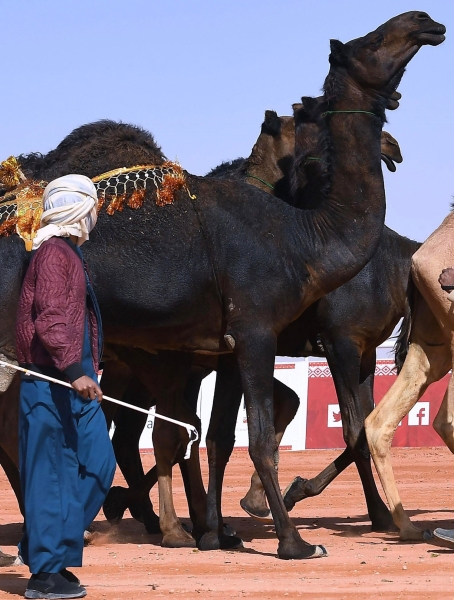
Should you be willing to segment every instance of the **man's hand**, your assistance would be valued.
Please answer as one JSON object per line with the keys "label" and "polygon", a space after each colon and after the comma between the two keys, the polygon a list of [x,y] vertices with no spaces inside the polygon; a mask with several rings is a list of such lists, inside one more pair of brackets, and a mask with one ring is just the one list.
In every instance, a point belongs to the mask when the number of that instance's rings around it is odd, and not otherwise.
{"label": "man's hand", "polygon": [[97,399],[98,403],[102,401],[103,395],[102,391],[98,384],[94,380],[89,377],[85,375],[72,382],[72,386],[78,394],[87,400],[88,399],[92,400]]}
{"label": "man's hand", "polygon": [[449,292],[454,290],[454,267],[450,267],[442,270],[438,280],[443,290]]}

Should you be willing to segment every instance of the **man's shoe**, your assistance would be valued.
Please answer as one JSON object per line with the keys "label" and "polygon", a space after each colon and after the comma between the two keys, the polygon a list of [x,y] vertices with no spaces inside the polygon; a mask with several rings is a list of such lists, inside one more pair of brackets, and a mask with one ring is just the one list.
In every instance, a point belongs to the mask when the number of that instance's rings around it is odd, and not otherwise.
{"label": "man's shoe", "polygon": [[86,589],[75,582],[70,582],[60,573],[46,573],[42,572],[35,575],[32,575],[28,583],[25,593],[25,598],[34,599],[51,599],[49,600],[59,599],[80,598],[86,596]]}
{"label": "man's shoe", "polygon": [[67,569],[65,568],[60,571],[60,573],[67,581],[71,583],[75,583],[80,586],[80,581],[78,577],[73,573]]}
{"label": "man's shoe", "polygon": [[454,530],[452,529],[448,530],[448,529],[437,528],[432,532],[435,537],[451,543],[454,543]]}

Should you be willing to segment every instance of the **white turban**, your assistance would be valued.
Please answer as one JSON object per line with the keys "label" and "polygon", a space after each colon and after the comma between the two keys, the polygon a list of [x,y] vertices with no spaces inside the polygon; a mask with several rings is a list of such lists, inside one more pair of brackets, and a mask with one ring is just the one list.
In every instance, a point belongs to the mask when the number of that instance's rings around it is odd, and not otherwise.
{"label": "white turban", "polygon": [[81,246],[89,238],[89,234],[96,224],[97,218],[97,196],[96,189],[92,181],[86,176],[75,174],[71,174],[56,179],[48,184],[44,191],[43,200],[43,212],[39,229],[33,241],[33,250],[37,249],[45,241],[51,237],[68,237],[73,235],[78,238],[77,245]]}

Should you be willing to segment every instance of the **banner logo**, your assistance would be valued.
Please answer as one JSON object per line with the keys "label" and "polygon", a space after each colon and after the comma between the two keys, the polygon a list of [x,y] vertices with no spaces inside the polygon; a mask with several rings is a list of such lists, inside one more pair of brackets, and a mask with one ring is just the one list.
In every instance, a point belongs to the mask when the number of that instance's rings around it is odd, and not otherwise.
{"label": "banner logo", "polygon": [[338,427],[342,427],[342,420],[339,405],[337,404],[328,404],[328,419],[327,424],[328,428]]}

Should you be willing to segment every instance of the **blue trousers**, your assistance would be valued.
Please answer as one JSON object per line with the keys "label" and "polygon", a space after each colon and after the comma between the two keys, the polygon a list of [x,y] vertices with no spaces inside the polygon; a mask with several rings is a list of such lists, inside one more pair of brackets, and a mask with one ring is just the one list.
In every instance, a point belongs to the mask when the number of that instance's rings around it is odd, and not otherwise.
{"label": "blue trousers", "polygon": [[84,530],[89,526],[99,511],[111,485],[115,470],[115,459],[103,412],[98,401],[86,401],[72,390],[55,384],[37,380],[22,380],[20,393],[19,452],[21,484],[25,509],[25,533],[19,545],[21,556],[32,573],[44,572],[55,573],[66,567],[82,566],[83,538]]}

